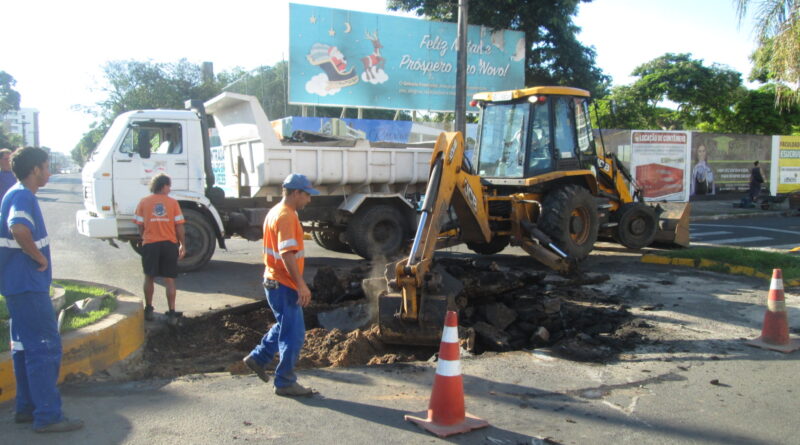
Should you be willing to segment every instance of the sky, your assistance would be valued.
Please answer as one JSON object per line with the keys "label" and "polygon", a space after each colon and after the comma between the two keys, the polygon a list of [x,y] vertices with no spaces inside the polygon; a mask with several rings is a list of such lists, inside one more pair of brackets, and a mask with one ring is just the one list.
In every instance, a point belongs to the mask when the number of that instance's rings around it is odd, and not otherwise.
{"label": "sky", "polygon": [[[16,78],[15,89],[22,95],[21,107],[39,109],[40,143],[57,151],[69,152],[95,119],[83,111],[103,98],[102,64],[112,60],[150,60],[156,62],[175,62],[183,57],[194,63],[212,60],[216,73],[239,66],[249,70],[261,65],[271,65],[288,57],[288,2],[277,0],[227,0],[223,2],[206,0],[140,0],[124,6],[124,1],[92,0],[4,1],[0,69]],[[633,81],[629,74],[635,67],[667,52],[690,53],[707,64],[719,63],[741,72],[744,80],[752,67],[748,57],[755,47],[751,27],[752,20],[747,18],[739,27],[733,0],[596,0],[582,4],[574,21],[582,30],[578,37],[582,44],[596,48],[598,66],[613,79],[613,85],[625,85]],[[364,12],[403,15],[386,11],[384,0],[294,0],[298,3]]]}

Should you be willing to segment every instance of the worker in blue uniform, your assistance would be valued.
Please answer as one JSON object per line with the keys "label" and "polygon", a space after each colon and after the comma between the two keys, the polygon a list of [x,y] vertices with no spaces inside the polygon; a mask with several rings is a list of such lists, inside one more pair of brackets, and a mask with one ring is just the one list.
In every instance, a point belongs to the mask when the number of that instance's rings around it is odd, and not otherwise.
{"label": "worker in blue uniform", "polygon": [[49,293],[52,277],[49,241],[43,217],[35,193],[47,183],[50,175],[48,153],[37,147],[26,147],[15,152],[12,158],[12,169],[19,182],[7,191],[0,206],[0,292],[5,298],[10,313],[12,356],[16,385],[16,405],[15,422],[20,423],[33,423],[34,430],[41,433],[71,431],[82,427],[84,422],[65,418],[62,412],[60,395],[57,386],[62,350],[56,319]]}

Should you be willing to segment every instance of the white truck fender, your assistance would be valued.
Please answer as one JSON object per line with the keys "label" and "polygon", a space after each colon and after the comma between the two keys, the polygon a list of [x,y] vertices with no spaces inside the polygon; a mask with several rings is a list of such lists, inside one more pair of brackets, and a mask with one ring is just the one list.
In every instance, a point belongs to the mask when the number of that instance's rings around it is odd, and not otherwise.
{"label": "white truck fender", "polygon": [[210,212],[219,231],[223,238],[225,237],[225,230],[220,216],[217,210],[206,196],[188,191],[171,191],[169,196],[179,201],[188,201],[197,203],[198,205],[206,208]]}
{"label": "white truck fender", "polygon": [[396,199],[405,204],[410,209],[414,211],[416,210],[411,203],[406,200],[403,195],[395,193],[396,194],[370,194],[358,193],[347,196],[343,202],[339,205],[338,209],[351,214],[355,214],[359,207],[368,199]]}

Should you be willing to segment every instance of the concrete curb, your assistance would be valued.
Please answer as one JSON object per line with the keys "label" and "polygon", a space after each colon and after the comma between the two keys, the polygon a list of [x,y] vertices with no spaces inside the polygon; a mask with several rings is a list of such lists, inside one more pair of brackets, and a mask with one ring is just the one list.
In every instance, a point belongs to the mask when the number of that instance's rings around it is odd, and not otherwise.
{"label": "concrete curb", "polygon": [[[143,308],[140,298],[126,291],[99,284],[70,280],[80,283],[104,288],[116,293],[118,305],[116,311],[95,324],[62,335],[62,346],[63,352],[58,383],[63,382],[65,378],[76,375],[90,375],[103,370],[133,354],[144,344],[145,338]],[[15,395],[15,381],[10,351],[0,354],[0,403],[13,399]]]}
{"label": "concrete curb", "polygon": [[[641,258],[642,263],[670,265],[706,269],[727,269],[728,273],[736,275],[743,275],[766,279],[771,279],[771,275],[760,272],[751,267],[735,265],[704,259],[677,258],[673,258],[655,254],[644,254]],[[800,286],[800,280],[796,279],[790,280],[784,279],[785,286]]]}

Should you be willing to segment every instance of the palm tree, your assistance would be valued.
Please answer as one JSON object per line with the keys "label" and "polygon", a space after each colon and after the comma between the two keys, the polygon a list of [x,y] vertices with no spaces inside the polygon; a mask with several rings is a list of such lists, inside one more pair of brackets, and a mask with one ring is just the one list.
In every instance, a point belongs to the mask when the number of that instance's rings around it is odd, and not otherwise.
{"label": "palm tree", "polygon": [[735,0],[740,23],[744,18],[751,4],[755,9],[755,28],[756,36],[759,46],[752,56],[755,66],[751,77],[763,81],[770,81],[776,83],[776,98],[779,103],[786,105],[800,103],[800,2],[793,0]]}

